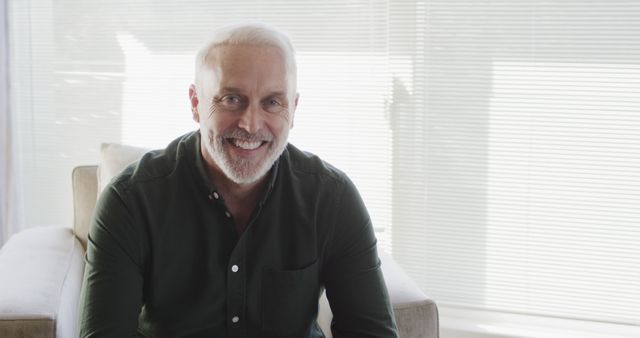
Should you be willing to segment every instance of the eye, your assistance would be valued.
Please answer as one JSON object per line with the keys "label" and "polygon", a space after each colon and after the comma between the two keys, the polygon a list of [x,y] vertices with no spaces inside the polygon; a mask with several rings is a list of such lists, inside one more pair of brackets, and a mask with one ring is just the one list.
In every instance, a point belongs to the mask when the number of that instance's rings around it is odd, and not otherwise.
{"label": "eye", "polygon": [[266,98],[263,102],[263,106],[265,110],[269,112],[274,113],[280,112],[283,108],[284,106],[281,100],[277,97],[268,97],[270,98]]}
{"label": "eye", "polygon": [[241,109],[245,103],[245,99],[242,96],[234,94],[229,94],[214,99],[215,105],[220,109],[228,110],[233,111]]}
{"label": "eye", "polygon": [[281,101],[274,97],[270,97],[263,101],[263,104],[267,107],[275,107],[283,105],[279,103]]}
{"label": "eye", "polygon": [[267,104],[273,106],[279,106],[280,104],[280,102],[276,99],[274,98],[272,98],[267,100]]}
{"label": "eye", "polygon": [[241,102],[241,100],[239,96],[235,95],[225,95],[220,101],[226,104],[233,105],[240,104]]}

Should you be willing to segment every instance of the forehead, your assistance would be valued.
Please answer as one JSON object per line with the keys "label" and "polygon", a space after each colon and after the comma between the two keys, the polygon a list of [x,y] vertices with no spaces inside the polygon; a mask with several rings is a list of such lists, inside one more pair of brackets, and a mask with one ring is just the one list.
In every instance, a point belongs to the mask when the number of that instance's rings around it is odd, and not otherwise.
{"label": "forehead", "polygon": [[256,62],[264,59],[268,59],[271,61],[277,61],[284,64],[284,53],[277,47],[269,45],[239,44],[223,44],[212,47],[207,60],[214,63],[213,64],[234,62],[237,61],[251,61]]}
{"label": "forehead", "polygon": [[221,45],[213,48],[207,60],[216,78],[221,85],[238,87],[242,87],[254,85],[273,85],[286,86],[287,70],[284,56],[279,48],[270,46],[252,45]]}

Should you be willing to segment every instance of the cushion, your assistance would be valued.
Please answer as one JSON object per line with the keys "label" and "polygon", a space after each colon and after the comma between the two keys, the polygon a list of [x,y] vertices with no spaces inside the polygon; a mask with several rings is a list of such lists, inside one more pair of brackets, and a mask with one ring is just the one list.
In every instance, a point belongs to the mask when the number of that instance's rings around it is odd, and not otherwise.
{"label": "cushion", "polygon": [[103,143],[101,146],[101,161],[98,168],[98,194],[100,194],[106,185],[118,174],[131,163],[137,161],[145,153],[150,149],[124,145],[113,143]]}
{"label": "cushion", "polygon": [[139,159],[148,149],[112,143],[103,143],[101,146],[101,158],[98,166],[79,166],[74,168],[72,175],[74,212],[74,230],[84,248],[86,248],[87,236],[97,198],[108,183],[128,165]]}
{"label": "cushion", "polygon": [[84,268],[83,249],[69,227],[46,226],[27,229],[11,237],[0,252],[0,337],[71,337],[76,336],[77,307]]}

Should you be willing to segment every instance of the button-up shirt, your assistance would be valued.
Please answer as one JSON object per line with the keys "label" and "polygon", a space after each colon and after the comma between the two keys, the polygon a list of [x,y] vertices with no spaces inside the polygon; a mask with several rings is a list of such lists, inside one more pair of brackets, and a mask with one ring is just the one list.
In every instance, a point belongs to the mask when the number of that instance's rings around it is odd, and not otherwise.
{"label": "button-up shirt", "polygon": [[397,337],[396,329],[376,250],[376,241],[369,216],[355,187],[345,174],[313,155],[301,151],[289,144],[271,169],[268,185],[245,230],[240,234],[235,230],[233,217],[225,204],[224,198],[208,178],[200,150],[200,132],[194,132],[176,139],[166,149],[149,152],[111,181],[98,200],[89,235],[85,277],[81,298],[80,337],[259,337],[324,337],[316,322],[319,295],[325,289],[334,316],[332,330],[334,337]]}

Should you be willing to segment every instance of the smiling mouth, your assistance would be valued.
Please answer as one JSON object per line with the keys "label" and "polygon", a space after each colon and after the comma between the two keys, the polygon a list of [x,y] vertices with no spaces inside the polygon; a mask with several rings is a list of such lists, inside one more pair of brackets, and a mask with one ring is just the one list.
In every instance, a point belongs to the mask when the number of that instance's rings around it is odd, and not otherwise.
{"label": "smiling mouth", "polygon": [[267,142],[265,141],[254,141],[244,140],[236,138],[228,138],[227,141],[232,145],[239,148],[246,150],[255,150]]}

